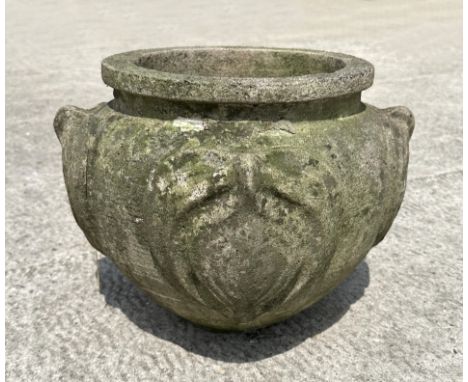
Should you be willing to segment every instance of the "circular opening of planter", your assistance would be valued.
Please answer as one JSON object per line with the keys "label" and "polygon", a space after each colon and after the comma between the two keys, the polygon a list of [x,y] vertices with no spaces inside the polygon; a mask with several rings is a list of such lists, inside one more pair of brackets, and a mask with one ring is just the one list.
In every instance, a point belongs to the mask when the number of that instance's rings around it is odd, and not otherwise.
{"label": "circular opening of planter", "polygon": [[346,67],[342,59],[320,55],[314,55],[300,52],[236,49],[208,49],[186,50],[178,50],[154,52],[141,56],[137,61],[137,65],[146,68],[165,72],[183,74],[193,76],[229,77],[246,78],[285,77],[298,76],[321,73],[331,73]]}
{"label": "circular opening of planter", "polygon": [[104,82],[113,88],[135,94],[177,100],[224,103],[261,103],[300,102],[333,97],[360,92],[373,84],[373,66],[366,61],[349,55],[321,51],[289,49],[237,47],[191,47],[189,48],[172,48],[132,51],[111,56],[102,61],[102,75]]}

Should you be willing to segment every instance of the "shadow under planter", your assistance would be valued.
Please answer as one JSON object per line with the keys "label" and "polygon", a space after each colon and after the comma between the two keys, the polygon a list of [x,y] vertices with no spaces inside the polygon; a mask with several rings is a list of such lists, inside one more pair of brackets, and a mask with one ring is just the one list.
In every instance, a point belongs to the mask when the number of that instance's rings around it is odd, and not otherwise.
{"label": "shadow under planter", "polygon": [[151,301],[147,295],[136,287],[124,276],[120,272],[110,259],[104,258],[98,259],[98,271],[100,291],[105,297],[106,303],[121,310],[126,316],[140,328],[162,339],[173,342],[189,351],[208,357],[226,362],[239,363],[257,361],[285,352],[311,337],[325,330],[341,319],[348,310],[351,305],[364,295],[365,288],[369,285],[369,269],[367,264],[364,260],[349,277],[338,287],[327,296],[313,306],[285,321],[278,324],[251,332],[237,333],[213,332],[197,326],[186,320],[175,315]]}

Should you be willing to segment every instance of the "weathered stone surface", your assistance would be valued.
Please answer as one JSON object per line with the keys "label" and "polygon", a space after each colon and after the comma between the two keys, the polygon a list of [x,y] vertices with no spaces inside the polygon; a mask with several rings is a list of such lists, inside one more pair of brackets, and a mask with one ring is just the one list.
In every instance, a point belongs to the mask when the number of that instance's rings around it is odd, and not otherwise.
{"label": "weathered stone surface", "polygon": [[408,144],[414,125],[412,114],[404,106],[382,110],[360,103],[360,92],[372,84],[373,70],[369,63],[349,56],[313,51],[224,48],[139,51],[110,57],[103,62],[103,79],[115,88],[115,99],[89,110],[66,106],[58,111],[54,125],[62,145],[65,179],[74,216],[93,246],[113,260],[124,273],[162,305],[197,323],[218,329],[243,330],[268,325],[286,318],[314,303],[342,281],[386,234],[400,206],[404,193],[408,160]]}

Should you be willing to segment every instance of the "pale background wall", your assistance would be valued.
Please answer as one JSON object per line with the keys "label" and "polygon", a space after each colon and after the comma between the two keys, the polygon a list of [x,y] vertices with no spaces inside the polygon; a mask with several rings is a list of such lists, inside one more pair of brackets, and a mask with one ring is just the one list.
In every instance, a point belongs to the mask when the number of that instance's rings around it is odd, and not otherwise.
{"label": "pale background wall", "polygon": [[[184,1],[8,0],[7,5],[7,76],[6,93],[7,213],[6,302],[7,324],[7,380],[14,381],[359,381],[461,381],[462,344],[461,339],[462,292],[461,217],[462,140],[461,119],[461,1],[296,0]],[[383,107],[405,104],[413,110],[417,123],[411,144],[411,160],[406,198],[399,215],[386,239],[368,257],[347,282],[319,304],[282,324],[251,334],[216,334],[200,329],[158,307],[122,278],[114,266],[92,250],[72,218],[61,173],[60,147],[51,127],[55,111],[66,103],[88,108],[111,98],[112,91],[100,81],[100,60],[110,54],[133,49],[170,45],[238,44],[325,49],[354,54],[372,62],[376,68],[375,86],[364,94],[364,101]]]}

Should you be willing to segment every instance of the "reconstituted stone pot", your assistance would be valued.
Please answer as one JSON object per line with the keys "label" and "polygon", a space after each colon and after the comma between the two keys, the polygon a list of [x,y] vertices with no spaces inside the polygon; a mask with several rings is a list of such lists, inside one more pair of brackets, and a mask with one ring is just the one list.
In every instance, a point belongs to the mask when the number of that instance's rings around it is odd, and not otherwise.
{"label": "reconstituted stone pot", "polygon": [[114,89],[114,99],[89,110],[68,106],[61,108],[55,117],[54,126],[63,148],[63,163],[66,186],[75,218],[93,247],[112,259],[122,272],[160,304],[195,323],[222,330],[243,330],[266,326],[284,319],[308,307],[336,287],[387,233],[403,199],[408,161],[408,143],[414,127],[414,118],[406,107],[395,107],[383,110],[360,102],[361,92],[372,85],[374,67],[364,60],[342,54],[308,50],[232,47],[199,47],[143,50],[114,55],[102,61],[102,76],[105,83]]}

